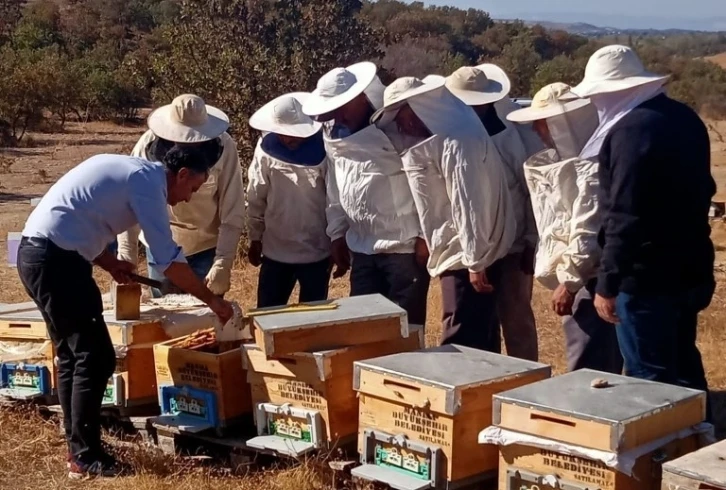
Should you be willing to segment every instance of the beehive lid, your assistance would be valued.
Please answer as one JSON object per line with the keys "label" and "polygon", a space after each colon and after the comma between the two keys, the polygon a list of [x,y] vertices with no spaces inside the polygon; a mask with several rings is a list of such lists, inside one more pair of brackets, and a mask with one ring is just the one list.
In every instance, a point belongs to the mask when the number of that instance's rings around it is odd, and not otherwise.
{"label": "beehive lid", "polygon": [[[713,486],[713,488],[726,488],[726,441],[722,441],[670,462],[664,464],[663,469],[663,481],[668,483],[670,474],[675,475],[691,480],[695,482]],[[694,489],[702,487],[693,486]]]}
{"label": "beehive lid", "polygon": [[[536,435],[604,450],[617,451],[633,448],[702,422],[705,418],[705,393],[680,387],[585,369],[541,381],[495,395],[493,416],[495,425]],[[607,386],[600,388],[592,387],[595,380],[607,381]],[[555,427],[552,423],[563,425]]]}
{"label": "beehive lid", "polygon": [[267,356],[278,356],[305,351],[320,351],[365,343],[369,343],[409,336],[407,317],[405,310],[380,295],[369,295],[335,300],[328,302],[321,302],[316,304],[334,303],[337,307],[330,310],[285,312],[254,317],[255,335],[257,343]]}
{"label": "beehive lid", "polygon": [[407,352],[356,362],[354,383],[357,389],[361,370],[365,370],[388,374],[424,385],[435,386],[446,389],[460,389],[475,385],[481,385],[536,371],[549,371],[550,367],[543,364],[532,362],[456,345],[446,345],[413,352]]}

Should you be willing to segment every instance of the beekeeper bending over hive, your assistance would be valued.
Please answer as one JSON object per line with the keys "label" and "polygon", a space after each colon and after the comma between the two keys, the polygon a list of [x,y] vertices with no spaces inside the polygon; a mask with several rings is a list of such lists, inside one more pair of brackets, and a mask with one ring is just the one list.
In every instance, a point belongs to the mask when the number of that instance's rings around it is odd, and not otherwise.
{"label": "beekeeper bending over hive", "polygon": [[499,325],[496,310],[496,281],[500,268],[500,262],[509,252],[516,235],[516,222],[501,159],[475,112],[454,96],[444,85],[444,79],[432,79],[427,83],[412,77],[397,80],[385,90],[385,106],[372,117],[383,129],[395,124],[401,136],[397,144],[403,151],[403,161],[419,214],[421,226],[430,252],[428,267],[432,277],[441,277],[443,293],[444,325],[444,343],[453,343],[494,352],[500,352]]}
{"label": "beekeeper bending over hive", "polygon": [[501,262],[502,269],[497,298],[497,310],[508,356],[534,361],[538,361],[538,343],[535,317],[531,306],[534,276],[534,259],[538,238],[537,230],[523,168],[527,159],[544,148],[539,138],[530,126],[515,124],[506,120],[506,115],[520,107],[508,97],[511,86],[510,77],[499,67],[492,64],[485,64],[475,67],[462,67],[447,78],[446,85],[451,92],[476,112],[502,159],[517,222],[517,234],[511,250]]}
{"label": "beekeeper bending over hive", "polygon": [[328,177],[328,234],[332,241],[333,260],[341,271],[349,268],[352,251],[351,295],[381,294],[405,309],[411,325],[425,325],[428,289],[430,278],[426,270],[427,250],[423,239],[415,206],[400,157],[385,133],[370,123],[370,117],[382,104],[384,87],[377,76],[377,68],[373,63],[363,62],[344,68],[336,68],[321,78],[316,89],[303,105],[303,110],[307,115],[329,123],[325,133],[325,146],[331,162]]}
{"label": "beekeeper bending over hive", "polygon": [[587,368],[619,374],[623,366],[615,329],[599,317],[593,303],[596,278],[601,251],[596,239],[602,219],[597,196],[599,185],[597,161],[579,158],[579,154],[599,124],[597,112],[587,99],[578,99],[570,91],[570,87],[559,82],[545,87],[536,94],[531,107],[513,112],[507,116],[510,121],[526,124],[532,123],[548,149],[529,159],[524,168],[540,237],[535,270],[535,276],[544,286],[553,291],[552,308],[562,318],[567,345],[568,369],[573,370]]}
{"label": "beekeeper bending over hive", "polygon": [[296,283],[300,285],[299,302],[321,301],[327,299],[331,265],[330,241],[326,232],[326,177],[328,165],[321,129],[322,125],[303,114],[301,105],[308,97],[309,93],[294,93],[278,97],[261,108],[250,118],[249,125],[264,133],[259,141],[249,170],[248,201],[248,225],[251,243],[248,256],[252,266],[261,266],[258,285],[258,307],[278,306],[287,304]]}
{"label": "beekeeper bending over hive", "polygon": [[[231,271],[244,225],[245,218],[244,191],[236,144],[226,131],[229,125],[227,116],[219,109],[206,105],[200,97],[193,95],[181,95],[173,100],[171,104],[158,108],[148,118],[149,129],[138,142],[133,150],[132,155],[152,161],[161,161],[166,153],[175,146],[196,146],[216,149],[218,157],[210,172],[209,178],[188,203],[181,203],[169,208],[173,237],[182,248],[187,261],[194,271],[216,295],[224,295],[230,288]],[[137,227],[118,236],[118,255],[120,259],[136,264],[138,260],[138,240],[145,244],[148,264],[153,265],[156,259],[150,252],[145,239]],[[153,279],[164,280],[151,266],[148,272]],[[153,290],[154,296],[161,296],[161,291]]]}

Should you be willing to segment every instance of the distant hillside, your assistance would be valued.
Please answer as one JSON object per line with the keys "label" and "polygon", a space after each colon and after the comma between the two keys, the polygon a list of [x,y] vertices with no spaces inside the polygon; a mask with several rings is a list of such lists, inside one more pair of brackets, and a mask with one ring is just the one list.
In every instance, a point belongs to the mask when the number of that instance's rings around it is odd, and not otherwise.
{"label": "distant hillside", "polygon": [[694,30],[676,29],[659,30],[655,29],[623,29],[619,28],[598,26],[586,23],[573,23],[540,21],[525,21],[525,25],[540,25],[548,29],[555,30],[562,30],[572,34],[593,38],[606,37],[616,35],[655,36],[672,36],[692,33],[703,32]]}

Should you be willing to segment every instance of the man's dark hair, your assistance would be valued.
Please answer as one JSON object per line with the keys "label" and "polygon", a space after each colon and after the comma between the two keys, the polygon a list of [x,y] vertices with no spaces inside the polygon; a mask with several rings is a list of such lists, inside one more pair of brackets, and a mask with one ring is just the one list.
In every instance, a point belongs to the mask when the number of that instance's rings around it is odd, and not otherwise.
{"label": "man's dark hair", "polygon": [[215,153],[210,152],[208,147],[194,146],[183,146],[175,145],[163,156],[162,162],[168,170],[176,174],[183,168],[187,168],[189,171],[200,174],[209,172],[218,159]]}
{"label": "man's dark hair", "polygon": [[219,138],[200,143],[176,143],[162,138],[156,137],[149,147],[148,152],[152,158],[165,164],[167,163],[167,155],[173,150],[182,150],[187,151],[191,150],[193,154],[207,165],[207,171],[213,167],[221,157],[223,152],[224,148]]}

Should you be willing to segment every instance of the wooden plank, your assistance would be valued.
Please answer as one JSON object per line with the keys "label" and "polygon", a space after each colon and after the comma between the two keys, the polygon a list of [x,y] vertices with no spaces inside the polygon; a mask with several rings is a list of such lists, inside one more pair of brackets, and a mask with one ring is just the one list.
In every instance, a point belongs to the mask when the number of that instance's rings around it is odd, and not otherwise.
{"label": "wooden plank", "polygon": [[415,382],[408,378],[391,374],[385,374],[364,369],[359,373],[358,389],[360,393],[402,404],[412,408],[426,409],[436,413],[454,415],[448,412],[449,400],[455,396],[456,392],[455,387],[447,388],[439,386],[432,386],[425,383]]}
{"label": "wooden plank", "polygon": [[292,331],[274,332],[264,332],[258,328],[254,329],[255,340],[268,357],[284,356],[298,352],[333,349],[346,346],[387,341],[401,337],[401,318],[390,318],[367,322],[356,322],[333,325],[323,325],[313,329],[300,329]]}
{"label": "wooden plank", "polygon": [[154,365],[154,355],[152,346],[142,348],[132,348],[127,351],[125,358],[118,360],[116,373],[121,373],[124,379],[126,401],[132,405],[136,401],[152,399],[158,397],[157,386]]}
{"label": "wooden plank", "polygon": [[663,470],[663,490],[674,490],[678,489],[687,490],[726,490],[726,441],[722,441],[679,458],[664,465]]}
{"label": "wooden plank", "polygon": [[34,340],[40,340],[49,339],[45,322],[42,319],[33,321],[21,319],[11,319],[7,320],[0,320],[0,339],[5,338],[10,338]]}
{"label": "wooden plank", "polygon": [[115,283],[112,284],[112,296],[114,299],[114,311],[116,320],[136,320],[140,319],[141,309],[141,285],[137,284],[127,284],[123,285]]}

